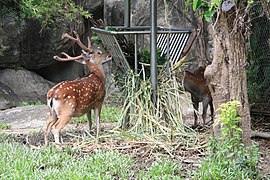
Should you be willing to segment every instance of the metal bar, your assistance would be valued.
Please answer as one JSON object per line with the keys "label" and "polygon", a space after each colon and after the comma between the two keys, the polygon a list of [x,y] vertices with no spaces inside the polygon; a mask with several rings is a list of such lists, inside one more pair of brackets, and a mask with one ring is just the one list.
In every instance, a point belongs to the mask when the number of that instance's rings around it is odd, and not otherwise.
{"label": "metal bar", "polygon": [[137,75],[138,71],[138,53],[137,55],[138,51],[137,45],[137,41],[138,37],[137,39],[137,34],[134,35],[134,39],[135,53],[134,51],[135,55],[134,53],[135,59],[135,72]]}
{"label": "metal bar", "polygon": [[130,27],[130,15],[131,5],[130,0],[125,0],[124,5],[124,26],[126,27]]}
{"label": "metal bar", "polygon": [[151,34],[150,32],[151,46],[151,61],[150,65],[151,77],[151,87],[153,91],[153,98],[152,100],[155,105],[156,103],[157,84],[157,46],[156,48],[157,40],[157,0],[151,0],[151,19],[150,28]]}
{"label": "metal bar", "polygon": [[[111,31],[98,28],[93,27],[91,28],[93,31],[100,32],[107,34],[150,34],[151,32],[149,30],[145,31]],[[175,34],[180,33],[191,33],[191,31],[185,30],[181,30],[165,31],[159,30],[158,29],[157,34],[166,34],[177,33]]]}

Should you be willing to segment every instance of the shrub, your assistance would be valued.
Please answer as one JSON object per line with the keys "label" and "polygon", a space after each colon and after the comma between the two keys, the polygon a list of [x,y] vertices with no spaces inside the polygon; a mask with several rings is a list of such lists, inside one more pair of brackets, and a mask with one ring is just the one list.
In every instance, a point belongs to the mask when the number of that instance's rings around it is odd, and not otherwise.
{"label": "shrub", "polygon": [[203,161],[199,167],[198,171],[194,175],[195,179],[259,179],[259,175],[256,168],[258,161],[258,154],[259,156],[258,148],[254,145],[249,147],[245,147],[241,140],[242,129],[237,126],[238,122],[241,120],[237,113],[237,109],[240,105],[237,101],[233,101],[222,105],[219,109],[220,113],[219,117],[218,117],[221,121],[221,126],[222,135],[218,138],[212,138],[209,143],[209,156]]}

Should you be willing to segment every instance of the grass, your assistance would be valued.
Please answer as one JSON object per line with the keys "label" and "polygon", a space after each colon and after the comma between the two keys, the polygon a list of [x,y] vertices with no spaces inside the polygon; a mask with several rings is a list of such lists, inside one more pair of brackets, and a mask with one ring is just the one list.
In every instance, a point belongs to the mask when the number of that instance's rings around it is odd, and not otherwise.
{"label": "grass", "polygon": [[171,160],[167,160],[163,161],[162,160],[158,160],[154,162],[147,171],[140,171],[138,175],[138,179],[160,179],[162,176],[162,179],[169,179],[167,180],[176,179],[182,179],[181,173],[182,174],[181,170],[181,166],[177,163]]}
{"label": "grass", "polygon": [[[119,118],[120,120],[121,114],[121,109],[118,107],[107,106],[103,106],[101,112],[101,122],[118,122]],[[80,117],[76,117],[72,118],[72,122],[75,123],[85,123],[87,122],[87,118],[86,115],[84,115]],[[94,114],[92,111],[92,122],[94,119]]]}
{"label": "grass", "polygon": [[10,140],[3,139],[4,136],[1,136],[0,145],[0,162],[3,166],[0,166],[0,179],[127,179],[131,178],[144,179],[180,179],[181,168],[177,163],[172,160],[167,159],[165,160],[159,160],[153,163],[149,169],[136,171],[136,167],[140,166],[134,160],[132,156],[126,155],[113,151],[97,151],[91,154],[81,154],[79,150],[67,147],[60,150],[51,146],[52,147],[42,147],[37,149],[33,149],[29,147]]}
{"label": "grass", "polygon": [[18,105],[23,106],[33,106],[31,105],[35,106],[40,105],[45,105],[45,103],[40,101],[34,102],[26,102],[24,101],[22,102]]}
{"label": "grass", "polygon": [[0,122],[0,130],[10,129],[9,128],[11,127],[7,124],[2,122]]}

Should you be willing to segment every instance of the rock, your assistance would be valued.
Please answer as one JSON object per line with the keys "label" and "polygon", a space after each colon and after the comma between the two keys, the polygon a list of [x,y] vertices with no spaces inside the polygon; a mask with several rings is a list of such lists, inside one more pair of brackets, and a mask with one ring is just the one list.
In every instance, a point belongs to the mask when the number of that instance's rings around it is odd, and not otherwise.
{"label": "rock", "polygon": [[0,110],[10,109],[8,108],[14,107],[18,105],[20,101],[18,97],[9,87],[2,83],[0,83]]}
{"label": "rock", "polygon": [[0,71],[0,81],[12,89],[17,96],[18,96],[21,101],[30,102],[38,102],[36,101],[46,102],[46,96],[48,89],[54,85],[50,82],[44,79],[40,76],[33,72],[26,70],[19,70],[8,69]]}
{"label": "rock", "polygon": [[124,22],[124,4],[122,0],[105,0],[104,5],[104,14],[105,24],[109,26],[123,26]]}
{"label": "rock", "polygon": [[48,112],[48,107],[45,105],[41,105],[39,106],[23,106],[10,109],[2,111],[0,111],[0,122],[9,125],[11,129],[26,129],[39,128],[43,127],[46,123],[47,118],[49,117]]}
{"label": "rock", "polygon": [[0,62],[0,69],[9,68],[16,68],[21,67],[33,70],[42,68],[55,63],[52,57],[57,53],[61,51],[60,49],[67,46],[60,38],[64,31],[65,33],[65,29],[57,28],[56,27],[54,31],[50,30],[44,30],[40,32],[41,28],[40,23],[35,20],[31,20],[23,21],[18,22],[16,16],[12,14],[5,14],[7,15],[2,15],[0,24],[2,28],[1,27],[0,34],[0,47],[1,51]]}

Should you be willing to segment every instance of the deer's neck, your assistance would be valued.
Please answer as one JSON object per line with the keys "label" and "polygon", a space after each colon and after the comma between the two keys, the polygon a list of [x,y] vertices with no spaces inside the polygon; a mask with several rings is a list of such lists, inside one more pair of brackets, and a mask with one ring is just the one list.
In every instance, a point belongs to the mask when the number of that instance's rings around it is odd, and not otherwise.
{"label": "deer's neck", "polygon": [[103,69],[102,64],[98,65],[88,61],[87,64],[88,68],[90,72],[90,74],[94,74],[95,75],[103,82],[105,82],[105,74]]}

